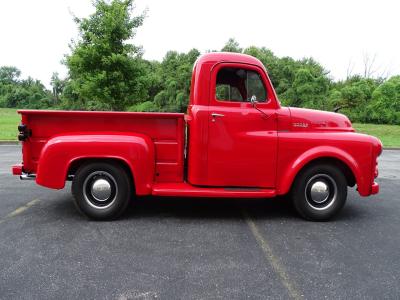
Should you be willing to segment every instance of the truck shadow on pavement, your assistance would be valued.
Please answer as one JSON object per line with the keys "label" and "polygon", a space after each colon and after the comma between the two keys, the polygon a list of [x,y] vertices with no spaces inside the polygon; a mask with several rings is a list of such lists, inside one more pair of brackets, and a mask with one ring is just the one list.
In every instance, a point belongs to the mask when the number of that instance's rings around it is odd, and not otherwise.
{"label": "truck shadow on pavement", "polygon": [[[178,219],[191,219],[208,220],[217,219],[221,220],[228,219],[243,219],[246,214],[253,219],[280,220],[285,220],[302,221],[292,206],[288,198],[284,197],[265,199],[224,199],[200,198],[140,197],[132,201],[127,210],[121,217],[113,222],[141,219],[165,219],[169,218]],[[48,209],[59,219],[71,219],[84,221],[88,219],[79,213],[75,207],[71,196],[66,195],[53,202]],[[330,221],[348,221],[359,218],[370,217],[369,209],[357,204],[352,205],[349,201],[339,215]]]}

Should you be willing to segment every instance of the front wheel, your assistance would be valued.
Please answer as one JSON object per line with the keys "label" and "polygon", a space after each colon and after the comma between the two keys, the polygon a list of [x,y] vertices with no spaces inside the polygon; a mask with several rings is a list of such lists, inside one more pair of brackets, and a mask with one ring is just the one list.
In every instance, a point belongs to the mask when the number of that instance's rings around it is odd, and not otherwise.
{"label": "front wheel", "polygon": [[325,221],[337,215],[344,205],[347,198],[347,182],[345,176],[339,169],[332,165],[326,164],[312,166],[301,172],[297,177],[291,191],[291,196],[294,205],[297,211],[303,218],[314,221]]}
{"label": "front wheel", "polygon": [[72,185],[72,192],[75,204],[79,211],[91,219],[104,220],[114,219],[121,215],[126,209],[131,196],[131,185],[130,178],[126,171],[118,164],[103,162],[86,164],[78,169],[74,177]]}

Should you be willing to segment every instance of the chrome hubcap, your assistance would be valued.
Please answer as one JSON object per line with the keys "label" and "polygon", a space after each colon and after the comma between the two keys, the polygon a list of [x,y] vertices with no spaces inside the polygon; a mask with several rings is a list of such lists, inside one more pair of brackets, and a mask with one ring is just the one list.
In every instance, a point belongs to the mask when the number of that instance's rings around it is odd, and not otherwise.
{"label": "chrome hubcap", "polygon": [[326,174],[318,174],[311,177],[307,182],[305,189],[305,195],[308,205],[317,210],[323,210],[331,207],[337,198],[338,189],[335,180],[330,176]]}
{"label": "chrome hubcap", "polygon": [[329,196],[329,187],[325,182],[321,181],[317,181],[313,183],[311,187],[310,194],[312,200],[318,203],[322,203],[327,200],[327,199]]}
{"label": "chrome hubcap", "polygon": [[111,206],[115,200],[118,193],[118,189],[117,184],[113,176],[107,172],[103,171],[95,171],[87,176],[83,184],[83,194],[86,201],[89,205],[97,209],[105,209]]}
{"label": "chrome hubcap", "polygon": [[98,179],[93,182],[91,188],[91,193],[94,198],[99,201],[106,201],[111,195],[111,185],[107,180],[100,178],[102,179]]}

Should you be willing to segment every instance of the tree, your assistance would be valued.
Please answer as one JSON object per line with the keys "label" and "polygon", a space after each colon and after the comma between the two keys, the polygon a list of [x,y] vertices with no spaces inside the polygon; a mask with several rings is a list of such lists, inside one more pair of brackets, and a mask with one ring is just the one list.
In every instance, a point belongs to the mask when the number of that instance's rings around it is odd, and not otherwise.
{"label": "tree", "polygon": [[[168,51],[160,65],[154,64],[154,70],[158,73],[152,76],[156,86],[151,89],[154,93],[156,91],[154,98],[150,98],[148,101],[153,101],[153,106],[147,104],[146,109],[154,109],[154,107],[158,107],[160,111],[165,111],[182,112],[186,111],[189,99],[191,78],[193,66],[200,53],[197,49],[193,49],[186,53],[179,53],[175,51]],[[139,105],[135,105],[129,109],[132,110],[138,110]]]}
{"label": "tree", "polygon": [[62,93],[66,83],[66,81],[59,78],[59,74],[56,72],[55,71],[52,75],[50,85],[51,83],[52,89],[52,93],[56,104],[57,103],[58,103],[60,99],[60,96]]}
{"label": "tree", "polygon": [[235,40],[236,39],[230,38],[227,43],[226,43],[222,49],[222,51],[229,52],[233,52],[242,53],[242,51],[243,49],[239,47],[239,43]]}
{"label": "tree", "polygon": [[354,76],[350,77],[343,81],[331,83],[331,89],[329,97],[329,109],[335,112],[341,112],[345,114],[353,121],[362,122],[366,122],[368,118],[366,108],[369,104],[372,98],[373,91],[378,87],[380,81],[376,79],[370,79],[362,77],[359,75]]}
{"label": "tree", "polygon": [[133,8],[133,0],[113,0],[109,2],[102,0],[94,0],[95,12],[87,18],[80,19],[75,17],[75,21],[79,27],[79,40],[70,45],[72,53],[66,56],[65,63],[68,67],[70,80],[66,89],[70,104],[75,108],[83,108],[93,110],[123,110],[136,101],[146,97],[145,87],[140,78],[144,72],[143,64],[141,59],[142,49],[130,43],[130,39],[134,38],[136,28],[142,25],[145,15],[132,16]]}
{"label": "tree", "polygon": [[10,84],[17,83],[21,74],[21,71],[15,67],[13,66],[3,66],[1,67],[0,68],[0,84],[4,85],[6,84]]}
{"label": "tree", "polygon": [[[286,84],[283,82],[284,77],[280,68],[280,64],[281,60],[277,57],[276,57],[272,51],[264,47],[260,48],[253,46],[245,49],[243,53],[253,56],[259,59],[264,65],[267,69],[271,80],[278,94],[282,91],[279,86],[281,84]],[[286,88],[282,89],[286,91]]]}
{"label": "tree", "polygon": [[16,99],[12,99],[11,95],[13,94],[16,87],[18,83],[21,72],[20,70],[13,66],[2,66],[0,69],[0,107],[15,107],[16,103]]}
{"label": "tree", "polygon": [[328,93],[331,82],[328,76],[328,72],[317,62],[311,58],[307,58],[300,60],[295,60],[289,57],[284,57],[280,58],[274,55],[272,51],[264,47],[260,48],[253,46],[245,49],[243,53],[256,57],[264,64],[268,72],[269,76],[277,94],[284,105],[325,109],[327,108]]}
{"label": "tree", "polygon": [[11,66],[0,67],[0,107],[35,108],[48,108],[51,104],[51,97],[49,93],[41,82],[30,77],[26,79],[20,79],[21,71],[15,67]]}
{"label": "tree", "polygon": [[363,57],[363,61],[364,69],[363,74],[364,78],[370,78],[376,73],[377,69],[375,68],[376,54],[371,57],[368,53],[365,53]]}
{"label": "tree", "polygon": [[384,123],[395,124],[400,125],[400,76],[394,76],[377,87],[373,92],[371,101],[367,107],[368,117],[367,121],[377,123]]}

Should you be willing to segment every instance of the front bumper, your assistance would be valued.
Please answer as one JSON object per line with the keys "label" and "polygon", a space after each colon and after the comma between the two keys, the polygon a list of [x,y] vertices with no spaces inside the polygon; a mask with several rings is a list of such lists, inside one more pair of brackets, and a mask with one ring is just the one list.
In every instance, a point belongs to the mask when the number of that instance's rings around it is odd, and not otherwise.
{"label": "front bumper", "polygon": [[373,182],[372,186],[371,187],[371,195],[379,193],[379,184],[377,182]]}

